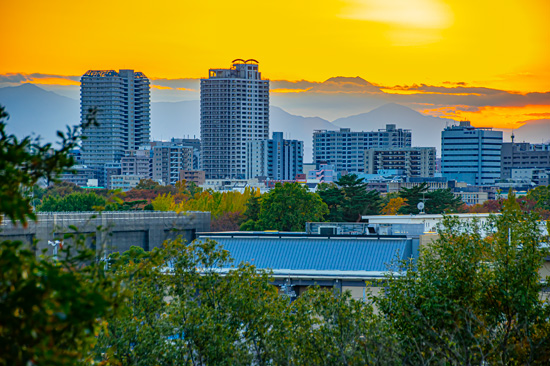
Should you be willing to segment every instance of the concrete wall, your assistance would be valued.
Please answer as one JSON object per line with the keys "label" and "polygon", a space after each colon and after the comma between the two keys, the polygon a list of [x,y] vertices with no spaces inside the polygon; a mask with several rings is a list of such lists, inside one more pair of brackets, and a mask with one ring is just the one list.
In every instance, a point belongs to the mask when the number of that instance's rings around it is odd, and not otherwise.
{"label": "concrete wall", "polygon": [[[48,254],[52,254],[52,247],[47,245],[49,241],[62,239],[65,233],[71,233],[88,234],[87,245],[94,247],[98,250],[105,248],[109,253],[118,251],[123,252],[133,246],[141,247],[147,251],[161,246],[164,241],[181,235],[184,240],[190,241],[194,239],[195,232],[204,232],[210,230],[210,212],[188,212],[180,214],[173,212],[139,211],[130,211],[126,212],[92,212],[64,213],[54,212],[37,214],[37,222],[30,222],[26,228],[20,225],[14,226],[6,217],[0,226],[0,240],[20,240],[30,245],[40,254],[43,249],[48,249]],[[37,241],[33,246],[33,240]],[[76,228],[75,232],[72,227]]]}

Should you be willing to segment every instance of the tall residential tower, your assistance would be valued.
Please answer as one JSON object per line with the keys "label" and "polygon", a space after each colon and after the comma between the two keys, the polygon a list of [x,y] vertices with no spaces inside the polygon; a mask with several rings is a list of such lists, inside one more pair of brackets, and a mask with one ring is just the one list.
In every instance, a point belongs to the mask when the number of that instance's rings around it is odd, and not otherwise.
{"label": "tall residential tower", "polygon": [[83,131],[84,139],[82,143],[82,163],[93,169],[97,170],[100,183],[104,185],[103,178],[103,170],[106,163],[119,163],[126,150],[134,150],[139,146],[148,143],[150,138],[150,91],[149,80],[143,73],[130,70],[90,70],[81,77],[81,120],[85,122],[90,108],[97,108],[97,118],[98,126],[88,128]]}
{"label": "tall residential tower", "polygon": [[261,79],[261,74],[258,70],[258,62],[252,59],[248,60],[236,59],[230,69],[210,69],[208,79],[201,79],[201,152],[202,168],[205,172],[206,179],[245,178],[246,172],[246,142],[253,140],[267,140],[269,131],[269,81]]}

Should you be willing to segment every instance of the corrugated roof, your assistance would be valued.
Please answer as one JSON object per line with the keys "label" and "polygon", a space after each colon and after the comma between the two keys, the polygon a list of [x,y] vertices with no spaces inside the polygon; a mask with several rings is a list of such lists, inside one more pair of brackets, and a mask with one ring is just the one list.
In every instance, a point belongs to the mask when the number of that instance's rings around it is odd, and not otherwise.
{"label": "corrugated roof", "polygon": [[411,239],[341,239],[319,238],[243,238],[218,237],[213,238],[226,249],[234,260],[234,265],[243,262],[254,264],[257,268],[279,270],[309,270],[332,271],[387,271],[389,263],[397,259],[405,259],[411,255],[412,245]]}

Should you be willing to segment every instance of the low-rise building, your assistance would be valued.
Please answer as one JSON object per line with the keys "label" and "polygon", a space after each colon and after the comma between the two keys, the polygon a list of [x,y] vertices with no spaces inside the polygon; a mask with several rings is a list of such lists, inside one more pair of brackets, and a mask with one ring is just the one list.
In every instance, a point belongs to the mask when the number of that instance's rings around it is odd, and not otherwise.
{"label": "low-rise building", "polygon": [[205,183],[205,173],[204,171],[196,170],[180,170],[179,181],[184,180],[188,182],[192,182],[196,184],[197,185],[201,185]]}
{"label": "low-rise building", "polygon": [[136,187],[143,178],[142,176],[138,175],[112,175],[111,178],[111,189],[119,189],[123,191],[127,191],[132,189]]}

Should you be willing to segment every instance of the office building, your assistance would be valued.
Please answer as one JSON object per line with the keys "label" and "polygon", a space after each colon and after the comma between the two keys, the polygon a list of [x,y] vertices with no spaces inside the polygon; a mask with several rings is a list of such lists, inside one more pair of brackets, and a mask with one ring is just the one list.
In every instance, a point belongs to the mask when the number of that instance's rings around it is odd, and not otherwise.
{"label": "office building", "polygon": [[502,144],[501,159],[502,178],[507,179],[512,178],[511,173],[512,169],[528,169],[532,168],[539,169],[543,169],[550,168],[550,144],[532,144],[525,142],[515,143],[517,142],[508,142]]}
{"label": "office building", "polygon": [[365,167],[364,172],[367,174],[375,174],[382,170],[398,170],[402,171],[404,176],[409,177],[433,177],[435,173],[435,163],[436,151],[435,147],[407,147],[405,148],[372,148],[365,151]]}
{"label": "office building", "polygon": [[86,122],[90,108],[97,108],[96,118],[98,125],[87,128],[83,130],[84,139],[82,143],[81,156],[82,164],[97,170],[101,185],[105,185],[103,170],[106,163],[119,163],[126,150],[132,150],[141,145],[148,143],[150,138],[150,91],[149,80],[143,73],[130,70],[90,70],[81,77],[81,121]]}
{"label": "office building", "polygon": [[492,128],[476,128],[471,126],[470,122],[464,121],[458,125],[449,127],[442,131],[441,150],[441,172],[444,177],[466,183],[470,185],[489,185],[493,184],[500,179],[501,171],[501,161],[502,131],[493,131]]}
{"label": "office building", "polygon": [[338,131],[316,130],[313,135],[313,162],[316,163],[324,162],[334,166],[337,172],[344,172],[363,173],[365,168],[365,150],[373,148],[396,148],[411,147],[411,131],[406,129],[397,129],[395,124],[387,124],[385,129],[369,132],[360,132],[352,131],[348,128],[342,128]]}
{"label": "office building", "polygon": [[260,140],[248,141],[246,147],[246,178],[249,179],[259,177],[265,177],[269,179],[280,180],[294,180],[297,174],[301,174],[303,169],[303,141],[293,140],[284,140],[282,132],[273,132],[272,139],[266,140]]}
{"label": "office building", "polygon": [[208,79],[201,79],[201,154],[202,168],[205,172],[207,179],[244,178],[246,174],[246,142],[253,140],[267,140],[269,131],[269,81],[261,78],[261,74],[258,70],[258,62],[254,60],[246,60],[236,59],[230,69],[210,69]]}

